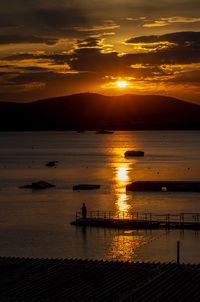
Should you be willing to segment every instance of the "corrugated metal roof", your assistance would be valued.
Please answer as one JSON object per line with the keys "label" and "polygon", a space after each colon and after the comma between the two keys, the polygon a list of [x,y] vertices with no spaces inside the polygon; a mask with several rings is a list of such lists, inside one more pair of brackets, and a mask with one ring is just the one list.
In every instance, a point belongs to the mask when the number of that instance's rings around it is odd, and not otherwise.
{"label": "corrugated metal roof", "polygon": [[200,265],[188,265],[172,263],[140,263],[118,262],[109,262],[74,259],[42,259],[8,258],[2,257],[0,260],[1,280],[0,285],[0,301],[18,301],[22,302],[27,301],[33,302],[46,301],[52,301],[89,302],[95,301],[99,302],[120,301],[143,301],[174,301],[178,302],[183,301],[200,301]]}

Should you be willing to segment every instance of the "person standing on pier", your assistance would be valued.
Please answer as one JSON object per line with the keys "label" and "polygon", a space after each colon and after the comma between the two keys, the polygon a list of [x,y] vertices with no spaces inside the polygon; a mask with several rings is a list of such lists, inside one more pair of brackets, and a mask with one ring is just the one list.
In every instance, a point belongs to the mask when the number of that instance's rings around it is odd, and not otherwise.
{"label": "person standing on pier", "polygon": [[86,219],[87,212],[87,208],[84,202],[81,209],[82,211],[82,218],[85,219]]}

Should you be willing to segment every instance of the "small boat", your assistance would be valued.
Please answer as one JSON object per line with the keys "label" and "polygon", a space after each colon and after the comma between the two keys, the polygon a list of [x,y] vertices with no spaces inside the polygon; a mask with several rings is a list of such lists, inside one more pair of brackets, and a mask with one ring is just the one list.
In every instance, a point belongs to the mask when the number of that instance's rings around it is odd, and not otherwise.
{"label": "small boat", "polygon": [[73,190],[90,190],[99,189],[100,187],[100,185],[88,184],[78,184],[80,185],[75,185],[73,186]]}
{"label": "small boat", "polygon": [[138,151],[133,150],[129,151],[126,151],[124,154],[125,157],[140,157],[144,156],[144,151]]}
{"label": "small boat", "polygon": [[111,131],[104,130],[100,130],[95,133],[97,134],[112,134],[115,132]]}

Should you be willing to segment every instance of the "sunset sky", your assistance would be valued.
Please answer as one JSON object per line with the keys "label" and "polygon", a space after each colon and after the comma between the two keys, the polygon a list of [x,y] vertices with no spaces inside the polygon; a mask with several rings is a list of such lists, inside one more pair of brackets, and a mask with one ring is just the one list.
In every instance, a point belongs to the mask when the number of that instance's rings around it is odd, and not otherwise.
{"label": "sunset sky", "polygon": [[137,94],[154,94],[167,95],[200,104],[200,0],[159,0],[152,1],[144,0],[41,0],[1,0],[0,8],[0,101],[30,101],[45,98],[83,92],[93,92],[108,95],[118,95],[130,93]]}

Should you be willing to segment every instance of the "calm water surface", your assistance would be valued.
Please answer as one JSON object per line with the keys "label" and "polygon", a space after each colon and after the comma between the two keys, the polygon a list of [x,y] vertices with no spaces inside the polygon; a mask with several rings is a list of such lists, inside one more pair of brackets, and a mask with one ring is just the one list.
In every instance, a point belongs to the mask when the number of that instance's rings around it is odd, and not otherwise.
{"label": "calm water surface", "polygon": [[[125,185],[135,180],[200,180],[200,131],[139,131],[137,132],[116,132],[111,135],[98,135],[93,132],[78,133],[74,132],[40,132],[0,133],[0,248],[2,256],[45,257],[63,257],[118,260],[145,261],[172,261],[176,259],[176,241],[181,240],[181,262],[200,263],[200,232],[173,230],[169,231],[161,230],[142,230],[138,231],[91,228],[84,229],[69,225],[84,201],[89,210],[115,211],[116,215],[124,212],[128,213],[132,211],[160,213],[200,212],[200,193],[174,193],[166,192],[126,194]],[[56,185],[55,188],[38,191],[21,189],[17,187],[39,180],[44,180]],[[101,184],[101,189],[96,191],[73,192],[72,185],[86,183]],[[131,149],[145,150],[145,158],[125,159],[124,152]],[[44,163],[55,160],[59,161],[57,168],[47,168]]]}

